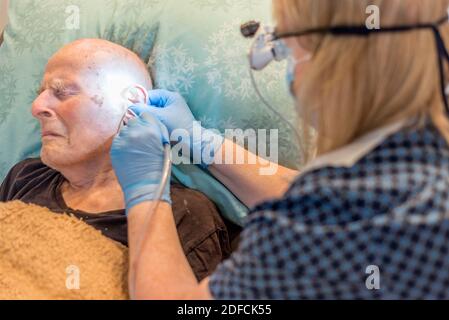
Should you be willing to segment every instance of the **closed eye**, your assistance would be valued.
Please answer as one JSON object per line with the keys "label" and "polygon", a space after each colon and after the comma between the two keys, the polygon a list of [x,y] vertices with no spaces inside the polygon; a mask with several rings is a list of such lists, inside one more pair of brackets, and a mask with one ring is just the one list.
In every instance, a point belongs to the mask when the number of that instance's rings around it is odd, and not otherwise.
{"label": "closed eye", "polygon": [[52,91],[55,97],[61,100],[66,98],[67,97],[75,94],[76,93],[72,90],[63,85],[54,85],[56,86],[52,87]]}
{"label": "closed eye", "polygon": [[60,89],[53,89],[53,92],[56,97],[59,98],[66,96],[66,92],[64,90]]}
{"label": "closed eye", "polygon": [[[75,85],[66,85],[64,82],[60,81],[53,81],[55,82],[51,84],[49,88],[54,96],[59,99],[61,100],[69,96],[71,96],[75,95],[79,93],[79,87]],[[45,85],[43,85],[38,89],[37,94],[40,95],[45,91],[48,89]]]}

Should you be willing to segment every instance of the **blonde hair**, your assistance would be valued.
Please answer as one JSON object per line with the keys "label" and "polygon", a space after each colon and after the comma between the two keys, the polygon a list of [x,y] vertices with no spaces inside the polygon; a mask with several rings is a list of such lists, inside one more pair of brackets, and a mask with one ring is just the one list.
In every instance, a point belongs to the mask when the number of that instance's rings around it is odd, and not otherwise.
{"label": "blonde hair", "polygon": [[[318,155],[332,151],[350,143],[359,137],[373,130],[401,119],[416,116],[422,125],[428,116],[447,141],[449,141],[449,122],[445,112],[440,90],[437,53],[434,35],[430,29],[399,33],[384,33],[367,37],[348,36],[340,37],[329,35],[312,35],[296,39],[299,45],[313,54],[313,58],[303,70],[300,81],[296,81],[294,89],[301,118],[306,123],[315,122],[318,132],[316,144]],[[430,2],[418,0],[274,0],[274,15],[280,32],[288,32],[299,31],[315,27],[326,27],[338,25],[364,25],[368,16],[365,11],[370,4],[380,7],[381,26],[423,23],[434,23],[445,15],[449,6],[449,0],[435,0]],[[439,28],[443,38],[449,47],[447,26],[443,25]],[[308,130],[304,130],[304,136],[309,137]]]}

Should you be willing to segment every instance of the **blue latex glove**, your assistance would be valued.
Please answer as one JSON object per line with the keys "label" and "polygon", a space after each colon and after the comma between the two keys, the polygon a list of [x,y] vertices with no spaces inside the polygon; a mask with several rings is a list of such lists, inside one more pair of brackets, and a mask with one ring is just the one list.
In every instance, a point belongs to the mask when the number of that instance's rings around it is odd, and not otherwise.
{"label": "blue latex glove", "polygon": [[180,94],[164,90],[153,90],[149,92],[149,104],[151,108],[151,113],[155,115],[168,129],[170,135],[179,128],[187,131],[190,137],[190,141],[177,141],[185,145],[190,151],[190,157],[193,158],[194,164],[200,164],[204,169],[208,167],[213,159],[215,154],[223,143],[224,139],[218,132],[201,127],[199,122],[196,121],[188,105]]}
{"label": "blue latex glove", "polygon": [[[129,108],[139,116],[129,121],[115,138],[113,142],[110,154],[114,169],[125,196],[127,213],[134,206],[142,202],[155,200],[157,190],[161,181],[163,168],[164,156],[164,144],[169,144],[168,132],[166,127],[155,117],[148,110],[142,112],[142,107],[133,107]],[[170,183],[168,182],[161,200],[171,203],[170,192]]]}

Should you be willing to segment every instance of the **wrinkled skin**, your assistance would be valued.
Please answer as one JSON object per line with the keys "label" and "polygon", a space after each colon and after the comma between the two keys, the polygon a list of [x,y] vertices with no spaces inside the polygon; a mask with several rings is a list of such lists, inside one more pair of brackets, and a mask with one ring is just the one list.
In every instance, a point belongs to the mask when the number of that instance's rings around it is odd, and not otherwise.
{"label": "wrinkled skin", "polygon": [[[123,90],[138,83],[148,90],[152,87],[151,80],[145,66],[136,55],[124,48],[104,40],[94,39],[83,39],[72,43],[59,50],[49,61],[46,67],[39,95],[32,104],[32,115],[40,121],[42,136],[41,158],[46,165],[62,173],[67,180],[62,192],[68,197],[78,195],[79,198],[112,188],[117,195],[121,192],[112,169],[109,153],[112,141],[120,126],[121,121],[129,104],[122,96]],[[81,201],[74,201],[74,205],[80,205]]]}

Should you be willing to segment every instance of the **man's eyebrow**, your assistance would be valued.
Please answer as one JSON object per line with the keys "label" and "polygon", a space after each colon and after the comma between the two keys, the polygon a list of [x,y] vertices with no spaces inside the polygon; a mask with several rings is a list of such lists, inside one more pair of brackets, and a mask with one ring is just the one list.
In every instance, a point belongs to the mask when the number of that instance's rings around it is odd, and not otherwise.
{"label": "man's eyebrow", "polygon": [[50,83],[46,82],[43,82],[40,87],[38,91],[39,94],[46,90],[47,86],[55,90],[59,90],[62,91],[66,90],[79,91],[80,87],[76,84],[73,82],[60,79],[58,79],[50,81]]}

